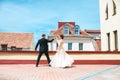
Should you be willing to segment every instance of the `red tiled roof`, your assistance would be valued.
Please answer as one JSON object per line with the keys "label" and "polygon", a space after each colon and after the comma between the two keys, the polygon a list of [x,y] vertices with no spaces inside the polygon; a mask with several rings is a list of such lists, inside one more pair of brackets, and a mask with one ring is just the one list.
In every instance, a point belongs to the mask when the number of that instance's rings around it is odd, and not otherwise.
{"label": "red tiled roof", "polygon": [[89,30],[85,29],[85,32],[90,33],[100,33],[100,30]]}
{"label": "red tiled roof", "polygon": [[80,30],[80,36],[89,36],[89,34],[84,31]]}
{"label": "red tiled roof", "polygon": [[63,29],[64,25],[65,25],[69,26],[69,29],[71,33],[70,35],[74,36],[72,35],[74,35],[73,31],[74,25],[75,27],[75,22],[58,22],[58,30],[51,30],[51,35],[63,34],[62,27]]}
{"label": "red tiled roof", "polygon": [[[63,34],[62,30],[60,29],[56,30],[51,30],[51,33],[54,33],[50,35],[52,35],[55,36],[57,32],[57,34]],[[84,31],[80,30],[80,36],[89,36],[89,34]]]}
{"label": "red tiled roof", "polygon": [[[91,34],[90,33],[95,34],[98,33],[96,34],[100,34],[100,30],[84,30],[86,31],[80,30],[80,36],[90,36]],[[62,34],[62,29],[60,28],[57,30],[51,30],[51,33],[55,33],[50,35],[55,35],[57,33],[58,34]]]}
{"label": "red tiled roof", "polygon": [[75,22],[58,22],[58,28],[60,28],[67,23],[71,24],[71,25],[75,26]]}
{"label": "red tiled roof", "polygon": [[8,44],[8,47],[15,46],[18,48],[29,48],[30,47],[33,40],[33,33],[0,33],[0,45],[3,44]]}

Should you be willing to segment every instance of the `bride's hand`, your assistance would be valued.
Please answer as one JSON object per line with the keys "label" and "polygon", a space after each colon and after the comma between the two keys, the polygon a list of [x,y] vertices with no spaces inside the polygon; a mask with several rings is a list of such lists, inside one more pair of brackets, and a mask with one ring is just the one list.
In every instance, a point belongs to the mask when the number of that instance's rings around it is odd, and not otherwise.
{"label": "bride's hand", "polygon": [[56,37],[53,38],[56,39]]}
{"label": "bride's hand", "polygon": [[62,48],[60,47],[59,46],[57,50],[60,50]]}
{"label": "bride's hand", "polygon": [[58,39],[57,35],[56,37],[55,35],[55,39]]}

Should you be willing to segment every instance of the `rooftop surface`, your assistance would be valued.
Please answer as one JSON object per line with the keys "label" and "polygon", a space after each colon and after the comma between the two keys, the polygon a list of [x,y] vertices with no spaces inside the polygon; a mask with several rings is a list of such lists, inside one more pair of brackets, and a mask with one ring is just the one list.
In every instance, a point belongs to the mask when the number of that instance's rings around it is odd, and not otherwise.
{"label": "rooftop surface", "polygon": [[0,65],[0,80],[119,80],[120,78],[120,65],[88,65],[90,64],[86,65],[74,65],[70,68],[56,68],[50,67],[46,64],[41,64],[37,67],[35,67],[35,64],[13,64],[15,65],[11,64],[6,64],[4,65]]}

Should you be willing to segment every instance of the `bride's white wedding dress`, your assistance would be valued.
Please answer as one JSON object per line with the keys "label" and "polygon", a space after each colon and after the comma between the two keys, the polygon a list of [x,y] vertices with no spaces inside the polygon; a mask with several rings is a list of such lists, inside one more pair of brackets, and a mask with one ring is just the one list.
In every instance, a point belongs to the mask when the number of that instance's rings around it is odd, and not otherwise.
{"label": "bride's white wedding dress", "polygon": [[[55,55],[54,55],[50,63],[51,67],[71,67],[71,66],[74,61],[72,57],[66,53],[63,47],[59,50],[58,49]],[[60,39],[62,40],[57,40],[58,44],[59,47],[60,43],[64,40]]]}

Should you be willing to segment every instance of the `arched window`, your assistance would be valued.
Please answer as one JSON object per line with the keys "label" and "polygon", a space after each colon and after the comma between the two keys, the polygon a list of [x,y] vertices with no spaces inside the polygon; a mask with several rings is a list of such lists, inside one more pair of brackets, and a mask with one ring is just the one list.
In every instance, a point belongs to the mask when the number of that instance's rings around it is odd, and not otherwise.
{"label": "arched window", "polygon": [[79,33],[80,27],[77,25],[75,25],[74,29],[74,33],[75,35],[79,35]]}
{"label": "arched window", "polygon": [[105,20],[109,19],[108,18],[108,3],[106,4],[106,8],[105,12],[106,16]]}
{"label": "arched window", "polygon": [[115,0],[112,0],[113,6],[113,12],[112,16],[114,16],[116,13],[116,5],[114,1]]}
{"label": "arched window", "polygon": [[[114,1],[115,0],[110,0],[110,2],[107,2],[106,7],[105,13],[106,15],[105,21],[106,20],[108,19],[109,11],[108,9],[112,9],[112,15],[113,17],[116,13],[116,5]],[[108,6],[111,2],[111,8],[107,8],[110,6]],[[110,13],[110,15],[111,15],[111,14]]]}
{"label": "arched window", "polygon": [[65,25],[63,28],[63,33],[66,35],[70,34],[69,33],[69,26]]}

